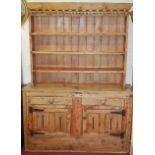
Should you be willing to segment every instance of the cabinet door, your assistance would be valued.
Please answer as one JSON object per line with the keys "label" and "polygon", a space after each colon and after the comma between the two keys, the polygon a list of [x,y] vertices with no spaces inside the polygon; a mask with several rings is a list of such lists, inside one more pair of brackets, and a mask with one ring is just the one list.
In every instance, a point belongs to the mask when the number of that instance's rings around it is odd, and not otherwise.
{"label": "cabinet door", "polygon": [[43,135],[50,135],[54,134],[55,135],[56,133],[61,134],[66,134],[70,132],[70,110],[71,109],[67,108],[60,109],[58,105],[56,108],[52,108],[52,106],[34,105],[36,106],[30,106],[29,109],[29,126],[30,136]]}
{"label": "cabinet door", "polygon": [[110,109],[112,110],[97,109],[93,110],[88,108],[83,111],[83,133],[86,134],[92,134],[92,133],[100,135],[101,134],[123,138],[125,133],[125,110],[121,109],[120,110],[116,110]]}

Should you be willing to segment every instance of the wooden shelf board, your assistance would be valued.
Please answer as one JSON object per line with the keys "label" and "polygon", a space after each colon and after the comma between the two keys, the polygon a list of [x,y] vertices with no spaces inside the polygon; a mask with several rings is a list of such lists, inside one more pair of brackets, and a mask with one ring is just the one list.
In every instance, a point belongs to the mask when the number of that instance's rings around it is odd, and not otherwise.
{"label": "wooden shelf board", "polygon": [[46,32],[33,32],[31,33],[33,36],[40,35],[45,35],[49,36],[47,35],[51,36],[49,35],[56,36],[60,36],[58,35],[63,36],[100,36],[104,35],[111,36],[126,36],[126,33],[124,32],[125,33],[117,32],[112,33],[114,32],[108,32],[94,33],[78,33],[80,32],[74,33],[66,33],[64,32],[60,33]]}
{"label": "wooden shelf board", "polygon": [[92,51],[94,52],[88,51],[83,52],[85,51],[32,51],[33,54],[57,54],[61,55],[61,54],[76,55],[88,55],[86,54],[93,55],[123,55],[126,53],[124,52],[114,52],[102,51],[103,52]]}
{"label": "wooden shelf board", "polygon": [[43,89],[51,89],[58,90],[56,89],[75,90],[92,90],[90,91],[97,90],[111,90],[109,91],[118,90],[122,90],[124,89],[122,84],[77,84],[65,83],[67,84],[61,83],[35,83],[34,86],[37,90],[38,88]]}
{"label": "wooden shelf board", "polygon": [[88,69],[84,68],[51,68],[47,67],[49,68],[42,67],[42,68],[33,69],[33,72],[62,72],[77,73],[123,73],[124,71],[123,69],[117,68],[119,69],[115,68],[86,68]]}

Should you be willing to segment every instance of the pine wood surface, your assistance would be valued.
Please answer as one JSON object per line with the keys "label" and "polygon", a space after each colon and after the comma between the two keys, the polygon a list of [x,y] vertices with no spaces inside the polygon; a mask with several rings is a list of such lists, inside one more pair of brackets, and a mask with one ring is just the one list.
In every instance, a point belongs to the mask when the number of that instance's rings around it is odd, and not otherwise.
{"label": "pine wood surface", "polygon": [[104,9],[109,10],[107,9],[111,10],[115,9],[116,10],[122,10],[120,9],[128,10],[132,7],[132,3],[79,3],[73,2],[75,3],[68,2],[64,2],[58,3],[60,2],[54,3],[40,3],[32,2],[30,3],[31,2],[27,3],[28,8],[31,9],[63,9],[61,8],[66,9],[82,9],[80,10],[85,9]]}
{"label": "pine wood surface", "polygon": [[63,151],[118,152],[130,152],[132,120],[132,88],[125,85],[128,41],[128,20],[129,10],[133,4],[129,4],[120,3],[116,4],[110,3],[28,3],[30,15],[30,45],[31,67],[31,84],[23,88],[23,113],[25,149],[31,151]]}
{"label": "pine wood surface", "polygon": [[110,90],[99,91],[99,90],[94,91],[94,90],[80,90],[73,89],[67,90],[61,88],[57,89],[51,88],[47,89],[43,88],[34,88],[30,86],[26,86],[23,90],[24,125],[25,141],[25,149],[33,151],[38,150],[44,151],[59,150],[84,151],[88,151],[117,152],[128,152],[130,147],[131,126],[132,100],[132,91],[128,89],[114,91]]}
{"label": "pine wood surface", "polygon": [[[31,63],[32,85],[39,84],[49,84],[53,83],[64,84],[74,84],[81,85],[85,83],[95,85],[102,84],[121,86],[125,85],[127,48],[128,15],[119,14],[117,11],[123,11],[128,12],[132,5],[131,3],[126,4],[120,3],[116,4],[108,3],[29,3],[28,6],[30,11],[36,11],[35,15],[30,14],[30,21]],[[42,16],[39,12],[43,10],[50,13],[51,10],[56,11],[58,15],[52,14]],[[90,13],[91,11],[100,12],[109,10],[110,14]],[[64,10],[72,13],[69,17],[67,12],[63,12]],[[78,11],[82,13],[77,16],[74,16]],[[82,11],[90,12],[86,14]]]}

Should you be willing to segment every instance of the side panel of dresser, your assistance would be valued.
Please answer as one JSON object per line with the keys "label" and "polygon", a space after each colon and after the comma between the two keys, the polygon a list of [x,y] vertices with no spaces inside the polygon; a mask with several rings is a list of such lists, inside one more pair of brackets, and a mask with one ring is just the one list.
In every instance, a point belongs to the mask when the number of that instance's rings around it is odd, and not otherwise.
{"label": "side panel of dresser", "polygon": [[26,91],[23,91],[22,95],[23,103],[22,101],[23,107],[23,119],[24,133],[24,146],[26,151],[28,148],[28,141],[27,137],[28,129],[28,123],[26,122],[28,122],[27,118],[28,114],[27,111],[28,113],[27,107],[27,103],[26,98],[27,100],[26,95]]}

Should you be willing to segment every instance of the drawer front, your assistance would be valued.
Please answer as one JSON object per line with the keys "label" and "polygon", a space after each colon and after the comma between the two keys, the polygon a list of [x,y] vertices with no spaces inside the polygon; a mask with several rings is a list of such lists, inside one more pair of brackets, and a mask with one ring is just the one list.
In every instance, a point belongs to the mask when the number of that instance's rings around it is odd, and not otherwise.
{"label": "drawer front", "polygon": [[106,98],[102,97],[86,97],[82,99],[82,104],[85,105],[99,106],[108,107],[123,107],[124,103],[125,103],[125,99],[123,98],[108,98],[104,97]]}
{"label": "drawer front", "polygon": [[56,105],[60,105],[58,104],[63,105],[65,104],[66,105],[71,105],[72,103],[72,98],[70,97],[44,97],[32,96],[30,100],[30,103],[33,104],[43,104]]}

